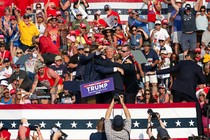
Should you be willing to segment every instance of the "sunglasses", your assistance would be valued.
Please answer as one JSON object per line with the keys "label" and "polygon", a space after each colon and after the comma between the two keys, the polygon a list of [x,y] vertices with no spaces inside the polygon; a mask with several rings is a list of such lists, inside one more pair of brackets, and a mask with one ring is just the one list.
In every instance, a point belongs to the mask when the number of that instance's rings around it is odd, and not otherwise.
{"label": "sunglasses", "polygon": [[78,14],[77,16],[82,16],[82,14]]}
{"label": "sunglasses", "polygon": [[41,9],[41,7],[39,6],[35,7],[38,9]]}
{"label": "sunglasses", "polygon": [[139,30],[137,30],[137,32],[142,32]]}
{"label": "sunglasses", "polygon": [[104,28],[97,28],[100,30],[104,30]]}
{"label": "sunglasses", "polygon": [[201,10],[200,12],[205,12],[205,10]]}
{"label": "sunglasses", "polygon": [[155,26],[160,26],[162,24],[155,24]]}
{"label": "sunglasses", "polygon": [[60,60],[56,60],[56,62],[62,62],[61,58]]}
{"label": "sunglasses", "polygon": [[22,52],[18,52],[15,54],[22,54]]}
{"label": "sunglasses", "polygon": [[206,96],[204,94],[200,94],[199,96]]}
{"label": "sunglasses", "polygon": [[196,52],[196,54],[202,54],[200,52]]}
{"label": "sunglasses", "polygon": [[22,17],[25,19],[29,19],[29,17]]}
{"label": "sunglasses", "polygon": [[135,29],[131,30],[134,31],[138,31]]}
{"label": "sunglasses", "polygon": [[31,10],[29,7],[27,10]]}
{"label": "sunglasses", "polygon": [[161,87],[158,89],[166,89],[162,87]]}
{"label": "sunglasses", "polygon": [[128,51],[121,50],[122,53],[124,53]]}
{"label": "sunglasses", "polygon": [[91,51],[84,51],[85,53],[89,53]]}
{"label": "sunglasses", "polygon": [[85,50],[81,48],[77,50],[81,51],[79,50]]}
{"label": "sunglasses", "polygon": [[164,40],[159,40],[159,42],[164,42]]}

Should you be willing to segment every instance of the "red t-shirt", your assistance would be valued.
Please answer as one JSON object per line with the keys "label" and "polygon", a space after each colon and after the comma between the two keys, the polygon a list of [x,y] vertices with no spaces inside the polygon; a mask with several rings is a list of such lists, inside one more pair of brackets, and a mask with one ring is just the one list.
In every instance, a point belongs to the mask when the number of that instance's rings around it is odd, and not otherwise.
{"label": "red t-shirt", "polygon": [[11,6],[12,2],[11,0],[0,0],[0,16],[1,18],[4,14],[4,9],[7,7]]}
{"label": "red t-shirt", "polygon": [[21,15],[24,15],[25,13],[26,8],[27,6],[31,6],[32,3],[33,5],[33,0],[14,0],[14,5],[16,5],[20,10],[21,8]]}
{"label": "red t-shirt", "polygon": [[108,15],[107,16],[107,17],[112,16],[117,16],[118,18],[118,23],[121,24],[121,22],[120,17],[118,13],[112,10],[110,14]]}
{"label": "red t-shirt", "polygon": [[[152,5],[152,1],[148,1],[148,15],[147,13],[148,18],[148,22],[155,22],[156,20],[156,15],[160,15],[160,11],[157,11],[157,10],[153,4]],[[157,3],[154,5],[158,5],[158,0]]]}
{"label": "red t-shirt", "polygon": [[[51,15],[56,16],[56,10],[57,12],[56,8],[51,8],[52,5],[55,5],[55,7],[59,7],[59,0],[50,0],[49,3],[49,7],[48,5],[46,12],[47,10],[47,16]],[[48,1],[49,0],[45,0],[44,3],[44,5],[46,5]]]}
{"label": "red t-shirt", "polygon": [[50,38],[43,36],[41,36],[39,40],[39,49],[41,53],[42,54],[46,53],[59,54],[59,51],[57,46],[52,42]]}
{"label": "red t-shirt", "polygon": [[2,52],[0,52],[0,56],[4,61],[5,58],[9,58],[10,62],[12,59],[11,53],[7,50],[6,50]]}
{"label": "red t-shirt", "polygon": [[53,27],[49,25],[48,27],[47,25],[48,32],[47,33],[47,37],[51,39],[52,42],[54,42],[54,45],[55,43],[58,48],[59,50],[60,48],[60,37],[58,31],[59,33],[59,27],[58,26],[54,27]]}

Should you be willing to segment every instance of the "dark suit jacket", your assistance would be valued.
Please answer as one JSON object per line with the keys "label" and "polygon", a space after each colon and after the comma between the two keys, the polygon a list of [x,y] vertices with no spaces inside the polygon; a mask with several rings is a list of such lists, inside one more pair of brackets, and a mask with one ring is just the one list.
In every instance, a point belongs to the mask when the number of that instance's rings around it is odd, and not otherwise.
{"label": "dark suit jacket", "polygon": [[205,77],[202,71],[202,68],[194,62],[190,60],[185,60],[181,61],[177,64],[174,66],[170,68],[158,71],[157,70],[157,74],[163,74],[173,72],[177,72],[177,76],[175,81],[174,82],[172,86],[172,90],[176,90],[176,91],[184,93],[196,99],[196,95],[195,94],[196,90],[196,86],[199,84],[204,84],[205,82]]}
{"label": "dark suit jacket", "polygon": [[95,59],[95,65],[96,63],[95,67],[96,71],[100,73],[98,74],[101,74],[100,78],[101,77],[108,78],[112,77],[114,82],[114,85],[115,89],[122,90],[124,90],[123,77],[119,72],[114,72],[114,67],[120,67],[122,66],[118,63],[112,62],[112,61],[108,59],[98,58],[100,59]]}
{"label": "dark suit jacket", "polygon": [[84,81],[88,82],[91,81],[100,80],[99,74],[98,73],[95,69],[94,59],[99,56],[96,55],[96,53],[92,53],[87,56],[83,55],[81,55],[79,57],[79,62],[81,65],[85,65],[84,77]]}
{"label": "dark suit jacket", "polygon": [[[125,64],[125,60],[122,64],[124,71],[124,82],[126,93],[135,93],[135,95],[138,91],[139,87],[137,81],[136,73],[134,64],[133,63],[131,64]],[[132,58],[130,56],[126,59],[128,59],[133,62]]]}

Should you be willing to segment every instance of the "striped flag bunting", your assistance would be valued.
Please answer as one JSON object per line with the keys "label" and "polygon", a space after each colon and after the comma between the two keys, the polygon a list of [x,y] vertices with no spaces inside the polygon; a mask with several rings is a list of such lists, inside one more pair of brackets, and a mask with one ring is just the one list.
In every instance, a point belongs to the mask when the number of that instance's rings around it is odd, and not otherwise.
{"label": "striped flag bunting", "polygon": [[[109,105],[84,104],[74,105],[67,105],[62,104],[58,105],[0,105],[0,127],[7,127],[12,134],[11,139],[16,139],[17,133],[21,118],[27,118],[31,126],[35,125],[39,125],[41,127],[41,131],[45,140],[50,139],[50,130],[53,126],[57,126],[61,128],[64,133],[68,134],[68,139],[73,140],[85,140],[89,139],[90,134],[96,131],[96,123],[98,119],[105,116],[105,113]],[[176,103],[172,104],[147,104],[133,105],[129,104],[127,105],[131,114],[132,120],[131,140],[140,139],[148,139],[148,135],[146,134],[147,124],[147,120],[148,116],[147,111],[150,107],[154,112],[158,112],[161,116],[163,123],[167,129],[169,134],[171,138],[179,140],[188,138],[188,136],[197,135],[197,126],[195,104],[193,103]],[[125,119],[121,105],[115,105],[111,118],[112,119],[114,115],[122,115]],[[154,137],[157,134],[156,127],[159,126],[157,119],[152,119]]]}

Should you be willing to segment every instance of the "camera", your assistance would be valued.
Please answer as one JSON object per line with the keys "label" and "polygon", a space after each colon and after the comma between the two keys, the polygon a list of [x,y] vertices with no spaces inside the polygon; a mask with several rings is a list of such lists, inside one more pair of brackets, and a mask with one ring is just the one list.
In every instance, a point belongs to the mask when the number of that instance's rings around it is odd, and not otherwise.
{"label": "camera", "polygon": [[68,136],[66,133],[62,132],[60,128],[56,126],[55,126],[51,129],[51,133],[50,140],[52,140],[53,137],[56,132],[59,131],[61,132],[61,136],[57,139],[60,140],[66,140],[66,139]]}
{"label": "camera", "polygon": [[157,112],[153,112],[153,110],[152,109],[148,109],[147,113],[151,116],[153,117],[151,118],[157,118],[157,114],[159,114]]}
{"label": "camera", "polygon": [[30,130],[32,130],[36,131],[39,126],[40,125],[35,125],[33,126],[29,126]]}
{"label": "camera", "polygon": [[114,97],[114,102],[118,102],[119,104],[120,101],[119,94],[115,94]]}

